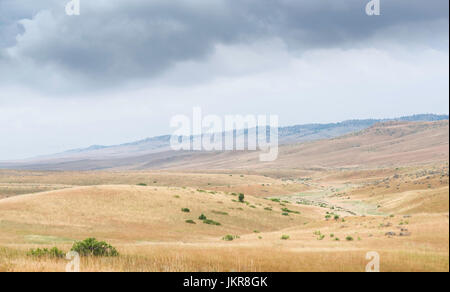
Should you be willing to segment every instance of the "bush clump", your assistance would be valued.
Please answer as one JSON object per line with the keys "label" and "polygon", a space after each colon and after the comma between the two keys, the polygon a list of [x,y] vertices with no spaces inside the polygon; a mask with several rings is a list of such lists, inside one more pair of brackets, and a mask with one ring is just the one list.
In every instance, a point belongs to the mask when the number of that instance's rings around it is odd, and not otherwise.
{"label": "bush clump", "polygon": [[75,242],[71,250],[77,252],[80,256],[111,257],[115,257],[119,255],[118,251],[114,247],[103,241],[98,241],[94,238],[89,238],[79,242]]}
{"label": "bush clump", "polygon": [[300,214],[300,212],[291,210],[287,208],[282,208],[281,210],[286,213],[289,213]]}
{"label": "bush clump", "polygon": [[36,249],[31,249],[28,253],[29,256],[38,257],[60,258],[64,258],[65,254],[64,252],[60,250],[56,247],[54,247],[50,249],[45,248],[43,249],[38,248]]}
{"label": "bush clump", "polygon": [[239,239],[240,237],[236,235],[227,235],[223,237],[222,240],[227,241],[233,241],[235,239]]}
{"label": "bush clump", "polygon": [[245,197],[246,196],[242,193],[240,193],[238,198],[239,200],[239,202],[244,203]]}
{"label": "bush clump", "polygon": [[225,216],[230,215],[226,212],[218,211],[214,211],[213,209],[212,213],[220,215],[224,215]]}
{"label": "bush clump", "polygon": [[290,237],[289,235],[282,235],[281,239],[283,240],[287,240],[291,238]]}
{"label": "bush clump", "polygon": [[222,224],[220,223],[210,219],[206,219],[202,221],[204,222],[203,223],[210,225],[220,226]]}
{"label": "bush clump", "polygon": [[181,211],[186,213],[190,213],[190,209],[186,208],[182,208]]}
{"label": "bush clump", "polygon": [[186,220],[185,222],[189,224],[196,224],[195,221],[191,220]]}

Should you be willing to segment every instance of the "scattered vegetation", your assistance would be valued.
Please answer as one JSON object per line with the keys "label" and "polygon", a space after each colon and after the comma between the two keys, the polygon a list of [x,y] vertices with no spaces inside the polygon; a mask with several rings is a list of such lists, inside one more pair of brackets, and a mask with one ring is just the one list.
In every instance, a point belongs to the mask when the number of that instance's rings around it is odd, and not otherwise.
{"label": "scattered vegetation", "polygon": [[235,239],[239,239],[240,237],[236,235],[227,235],[223,237],[222,240],[227,241],[233,241]]}
{"label": "scattered vegetation", "polygon": [[226,216],[230,214],[226,213],[228,212],[216,211],[212,210],[214,211],[210,211],[215,214],[222,215]]}
{"label": "scattered vegetation", "polygon": [[103,241],[98,241],[94,238],[89,238],[79,242],[75,242],[71,250],[77,252],[81,256],[91,256],[100,257],[98,256],[107,257],[114,257],[120,255],[115,248],[109,244]]}
{"label": "scattered vegetation", "polygon": [[58,247],[54,247],[50,249],[45,248],[43,249],[38,248],[36,249],[31,249],[28,253],[29,256],[38,257],[58,258],[63,258],[65,255],[65,253],[57,248]]}
{"label": "scattered vegetation", "polygon": [[286,213],[289,213],[300,214],[300,212],[291,210],[287,208],[282,208],[281,210]]}
{"label": "scattered vegetation", "polygon": [[219,226],[222,224],[220,223],[210,219],[206,219],[204,220],[203,221],[204,224]]}

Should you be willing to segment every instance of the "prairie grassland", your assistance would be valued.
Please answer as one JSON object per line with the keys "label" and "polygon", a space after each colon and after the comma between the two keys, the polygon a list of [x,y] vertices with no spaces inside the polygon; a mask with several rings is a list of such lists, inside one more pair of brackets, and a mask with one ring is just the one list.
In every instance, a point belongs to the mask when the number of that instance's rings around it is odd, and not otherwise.
{"label": "prairie grassland", "polygon": [[[25,195],[2,200],[0,204],[0,235],[5,230],[14,230],[20,226],[21,231],[28,233],[37,232],[41,235],[78,239],[91,235],[104,238],[134,241],[181,240],[200,240],[205,236],[222,236],[229,233],[239,234],[253,232],[254,230],[269,231],[301,224],[310,220],[310,216],[317,216],[317,211],[313,208],[302,208],[300,215],[282,216],[282,207],[278,203],[248,196],[245,203],[239,203],[236,196],[199,190],[164,187],[116,186],[93,186],[76,188],[37,194]],[[210,226],[197,219],[202,214],[222,224],[221,226]],[[198,224],[187,224],[185,220],[194,220]],[[189,213],[182,212],[181,208],[189,208]],[[300,211],[299,207],[292,206],[293,210]],[[17,231],[11,235],[17,236]],[[269,207],[272,211],[265,210]]]}
{"label": "prairie grassland", "polygon": [[67,186],[55,184],[48,184],[50,185],[42,184],[36,184],[8,183],[0,183],[0,199],[6,198],[19,195],[35,193],[61,189],[71,186]]}
{"label": "prairie grassland", "polygon": [[129,171],[125,172],[113,171],[97,171],[75,172],[71,171],[55,172],[0,170],[0,183],[19,183],[60,184],[78,186],[105,185],[129,185],[146,184],[150,186],[192,187],[220,186],[258,184],[265,183],[280,183],[279,180],[274,179],[260,175],[224,173],[211,173],[164,171],[145,171],[137,172]]}
{"label": "prairie grassland", "polygon": [[[306,171],[309,179],[302,178],[299,171],[284,171],[286,178],[280,179],[263,174],[156,172],[83,172],[77,173],[0,171],[0,183],[13,184],[16,188],[40,185],[43,192],[0,199],[0,271],[64,271],[67,262],[63,259],[38,258],[27,256],[29,248],[48,248],[56,246],[64,251],[69,251],[74,241],[92,237],[109,242],[118,249],[120,256],[116,258],[82,258],[81,271],[363,271],[368,261],[365,256],[368,251],[376,251],[381,255],[381,271],[449,271],[448,164],[406,168],[340,171]],[[327,206],[298,204],[296,199],[306,192],[314,192],[319,195],[307,197]],[[221,225],[204,224],[198,217],[202,214]],[[337,211],[342,205],[355,212],[357,216]],[[231,242],[221,239],[227,234],[240,236]],[[240,203],[237,196],[239,192],[245,193],[245,203]],[[363,210],[376,210],[378,215],[371,215]],[[282,235],[287,235],[290,239],[282,240]],[[189,224],[185,220],[192,220],[195,224]],[[44,186],[55,190],[46,191]],[[266,198],[281,198],[272,201]]]}
{"label": "prairie grassland", "polygon": [[[294,234],[293,238],[287,241],[282,241],[279,236],[287,231],[270,234],[259,234],[263,239],[255,239],[253,235],[248,235],[234,242],[227,242],[189,243],[169,242],[133,244],[117,244],[120,254],[119,258],[83,258],[81,264],[81,271],[145,271],[156,272],[161,271],[176,272],[181,271],[220,272],[236,271],[240,272],[289,271],[312,271],[363,272],[367,263],[365,256],[368,251],[377,251],[380,255],[381,271],[389,272],[400,271],[448,271],[448,241],[441,237],[435,238],[424,237],[410,240],[398,239],[385,239],[383,235],[371,240],[363,236],[362,241],[348,242],[344,240],[334,243],[331,237],[320,241],[310,235],[294,233],[291,229],[290,234]],[[0,271],[63,271],[68,261],[45,258],[31,258],[26,256],[25,249],[0,248]],[[430,238],[434,242],[433,247],[428,247],[427,243]],[[70,245],[59,245],[64,250],[68,250]],[[441,228],[434,228],[434,232],[443,232]],[[341,232],[343,236],[349,233]],[[447,249],[443,246],[447,242]],[[429,232],[430,237],[434,234]]]}

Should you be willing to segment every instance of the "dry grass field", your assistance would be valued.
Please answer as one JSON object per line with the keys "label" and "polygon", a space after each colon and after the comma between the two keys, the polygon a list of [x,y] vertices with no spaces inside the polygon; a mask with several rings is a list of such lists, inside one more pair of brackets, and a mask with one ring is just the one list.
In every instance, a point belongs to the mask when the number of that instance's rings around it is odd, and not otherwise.
{"label": "dry grass field", "polygon": [[[360,132],[333,139],[282,146],[278,160],[272,163],[255,163],[258,153],[195,153],[176,168],[166,164],[163,170],[143,170],[116,168],[106,171],[46,171],[0,170],[0,271],[64,271],[67,260],[48,257],[29,256],[30,249],[56,247],[65,252],[70,250],[74,242],[93,237],[111,244],[120,252],[118,257],[81,258],[81,271],[364,271],[367,263],[366,253],[374,251],[380,254],[380,271],[449,271],[449,197],[448,120],[439,122],[379,124]],[[211,221],[204,221],[199,218],[202,214]],[[244,196],[243,202],[238,199],[241,192]]]}
{"label": "dry grass field", "polygon": [[[92,237],[107,241],[118,249],[120,256],[116,258],[82,258],[81,271],[364,271],[367,263],[365,256],[368,251],[376,251],[381,255],[381,271],[449,271],[449,208],[448,163],[420,166],[351,170],[284,170],[274,173],[269,169],[240,174],[235,171],[187,172],[180,171],[112,172],[56,172],[0,171],[0,191],[3,197],[0,201],[0,271],[64,271],[67,261],[63,259],[39,258],[26,255],[30,248],[49,248],[56,246],[64,251],[69,251],[74,241]],[[208,225],[197,219],[201,214],[222,225]],[[222,240],[225,235],[240,236],[232,241]],[[237,193],[245,193],[245,203],[239,202]],[[190,212],[182,212],[182,208],[188,208]],[[194,224],[185,222],[192,219]]]}

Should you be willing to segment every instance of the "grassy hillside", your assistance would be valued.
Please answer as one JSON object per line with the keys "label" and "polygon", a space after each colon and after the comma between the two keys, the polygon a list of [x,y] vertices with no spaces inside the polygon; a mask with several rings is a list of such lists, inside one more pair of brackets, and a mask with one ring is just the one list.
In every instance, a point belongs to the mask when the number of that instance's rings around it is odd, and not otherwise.
{"label": "grassy hillside", "polygon": [[[59,259],[29,257],[26,252],[31,248],[48,248],[55,246],[67,252],[74,241],[92,237],[107,241],[117,247],[120,254],[119,258],[82,258],[82,271],[364,271],[367,251],[377,251],[382,259],[381,271],[448,271],[449,222],[448,211],[448,165],[435,165],[371,170],[343,170],[292,172],[285,170],[281,173],[291,178],[279,179],[254,174],[216,173],[147,172],[143,173],[94,173],[2,172],[0,179],[5,185],[13,180],[15,184],[65,182],[64,189],[11,197],[0,201],[0,271],[63,271],[67,262]],[[136,182],[149,177],[153,178],[158,173],[158,185],[136,186]],[[239,202],[237,191],[254,191],[256,196],[246,193],[244,203]],[[206,224],[198,218],[202,214],[221,225]],[[169,183],[198,186],[162,186]],[[121,185],[105,185],[112,180],[119,181]],[[231,242],[222,239],[227,235],[235,237]]]}

